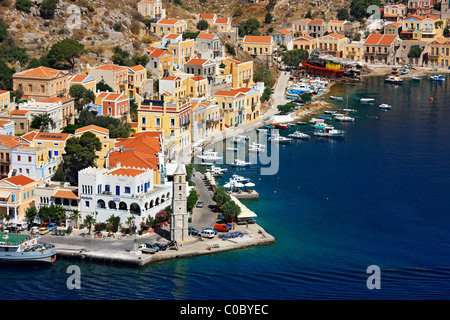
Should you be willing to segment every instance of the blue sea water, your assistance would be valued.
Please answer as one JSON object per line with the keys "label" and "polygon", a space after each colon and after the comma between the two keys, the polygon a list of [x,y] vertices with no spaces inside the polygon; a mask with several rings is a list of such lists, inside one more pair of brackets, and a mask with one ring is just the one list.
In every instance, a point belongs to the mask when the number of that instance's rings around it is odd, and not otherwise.
{"label": "blue sea water", "polygon": [[[138,268],[60,259],[50,266],[1,266],[0,279],[1,286],[0,299],[162,299],[166,300],[201,299],[415,299],[450,299],[450,197],[450,129],[449,77],[445,83],[434,83],[424,77],[421,82],[407,81],[401,86],[385,84],[382,77],[372,77],[355,84],[337,84],[328,95],[344,96],[344,102],[328,101],[336,108],[346,108],[356,109],[354,124],[336,123],[336,127],[347,131],[343,140],[312,138],[308,141],[296,141],[292,145],[280,146],[280,166],[276,175],[261,175],[259,166],[243,169],[230,169],[228,174],[237,173],[252,179],[261,199],[242,201],[258,215],[257,222],[277,240],[276,244],[193,258],[179,259]],[[67,290],[67,267],[72,264],[79,265],[82,277],[80,290]],[[381,271],[381,289],[368,290],[366,281],[370,275],[366,272],[369,265],[378,265]],[[358,97],[373,97],[377,102],[372,105],[359,103]],[[385,112],[378,108],[379,103],[390,103],[394,109]],[[313,133],[309,125],[295,128],[308,133]],[[295,129],[281,131],[285,136]]]}

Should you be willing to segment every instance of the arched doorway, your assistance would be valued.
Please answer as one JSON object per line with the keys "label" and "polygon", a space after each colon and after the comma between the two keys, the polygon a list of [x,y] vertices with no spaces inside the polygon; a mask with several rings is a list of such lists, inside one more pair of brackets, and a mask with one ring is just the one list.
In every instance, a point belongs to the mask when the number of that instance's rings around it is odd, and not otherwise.
{"label": "arched doorway", "polygon": [[133,202],[130,206],[130,213],[139,214],[141,213],[140,206],[138,204],[134,203]]}
{"label": "arched doorway", "polygon": [[128,210],[127,204],[124,202],[120,202],[119,205],[119,210]]}
{"label": "arched doorway", "polygon": [[101,199],[97,201],[97,208],[101,208],[102,209],[106,208],[106,204],[105,204],[104,200]]}
{"label": "arched doorway", "polygon": [[115,202],[111,200],[111,201],[108,202],[108,208],[111,209],[116,209],[116,204]]}

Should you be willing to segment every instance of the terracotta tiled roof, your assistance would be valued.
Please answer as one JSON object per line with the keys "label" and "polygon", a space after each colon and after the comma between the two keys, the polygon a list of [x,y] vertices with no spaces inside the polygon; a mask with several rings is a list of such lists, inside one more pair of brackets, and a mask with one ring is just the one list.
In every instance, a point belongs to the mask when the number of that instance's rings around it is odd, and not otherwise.
{"label": "terracotta tiled roof", "polygon": [[68,99],[66,98],[53,97],[49,97],[42,100],[39,102],[50,103],[55,103],[59,102],[64,103],[76,100],[73,98]]}
{"label": "terracotta tiled roof", "polygon": [[152,48],[155,50],[151,50],[151,52],[149,54],[150,57],[159,57],[163,55],[163,54],[167,52],[168,51],[160,49]]}
{"label": "terracotta tiled roof", "polygon": [[76,192],[69,190],[59,190],[55,192],[56,193],[51,196],[55,198],[73,199],[79,199],[77,192]]}
{"label": "terracotta tiled roof", "polygon": [[[326,35],[336,39],[343,39],[347,37],[344,36],[336,33],[333,33]],[[324,37],[326,37],[325,35]]]}
{"label": "terracotta tiled roof", "polygon": [[215,34],[204,33],[200,33],[197,37],[199,39],[213,39],[215,36]]}
{"label": "terracotta tiled roof", "polygon": [[181,78],[177,76],[170,76],[166,77],[162,77],[160,80],[180,80]]}
{"label": "terracotta tiled roof", "polygon": [[105,134],[109,134],[109,130],[105,128],[94,125],[90,125],[88,126],[82,127],[75,130],[75,133],[76,135],[81,134],[88,131],[97,131],[101,132]]}
{"label": "terracotta tiled roof", "polygon": [[9,91],[0,90],[0,95],[5,94],[3,93],[8,93]]}
{"label": "terracotta tiled roof", "polygon": [[309,22],[309,23],[320,24],[324,23],[324,21],[322,20],[312,20],[310,21]]}
{"label": "terracotta tiled roof", "polygon": [[271,44],[273,41],[272,37],[268,36],[245,36],[243,42],[244,43],[258,43],[267,44]]}
{"label": "terracotta tiled roof", "polygon": [[53,78],[59,76],[63,74],[67,74],[68,72],[67,71],[63,71],[41,66],[41,67],[31,69],[20,72],[14,75],[32,76],[35,77],[42,77]]}
{"label": "terracotta tiled roof", "polygon": [[294,39],[294,41],[310,41],[316,39],[312,37],[307,35],[303,35],[305,36],[302,36],[298,38]]}
{"label": "terracotta tiled roof", "polygon": [[200,17],[205,20],[214,20],[216,17],[216,15],[214,14],[200,14]]}
{"label": "terracotta tiled roof", "polygon": [[343,20],[330,20],[329,23],[342,24],[346,21]]}
{"label": "terracotta tiled roof", "polygon": [[162,19],[156,23],[159,24],[173,25],[179,22],[181,22],[181,20],[179,19]]}
{"label": "terracotta tiled roof", "polygon": [[16,140],[8,140],[10,141],[0,142],[3,143],[5,145],[6,145],[11,148],[13,148],[21,145],[21,143],[20,143]]}
{"label": "terracotta tiled roof", "polygon": [[13,110],[9,113],[12,115],[24,115],[30,111],[26,110],[15,110],[17,109]]}
{"label": "terracotta tiled roof", "polygon": [[228,24],[230,20],[229,18],[217,18],[214,23],[217,24]]}
{"label": "terracotta tiled roof", "polygon": [[291,33],[291,31],[286,29],[282,29],[278,31],[283,34],[287,34]]}
{"label": "terracotta tiled roof", "polygon": [[176,39],[181,35],[179,34],[173,33],[175,34],[169,34],[164,37],[166,39]]}
{"label": "terracotta tiled roof", "polygon": [[53,140],[66,141],[71,135],[72,134],[66,133],[57,133],[43,132],[39,132],[34,138],[34,140]]}
{"label": "terracotta tiled roof", "polygon": [[192,80],[197,81],[205,80],[206,78],[202,76],[199,75],[197,76],[192,77]]}
{"label": "terracotta tiled roof", "polygon": [[186,64],[193,65],[202,65],[208,61],[207,59],[193,59],[189,60]]}
{"label": "terracotta tiled roof", "polygon": [[365,40],[364,44],[367,45],[391,45],[394,40],[399,36],[395,35],[388,35],[376,34],[372,34]]}
{"label": "terracotta tiled roof", "polygon": [[91,81],[95,81],[95,79],[87,75],[75,75],[69,78],[69,82],[82,83],[88,80]]}
{"label": "terracotta tiled roof", "polygon": [[108,175],[127,176],[135,177],[145,172],[145,170],[129,168],[119,168],[108,173]]}
{"label": "terracotta tiled roof", "polygon": [[145,70],[145,68],[144,67],[140,65],[135,65],[137,66],[130,67],[128,68],[134,72]]}
{"label": "terracotta tiled roof", "polygon": [[8,181],[8,182],[17,186],[24,186],[37,181],[23,175],[20,175],[12,177],[3,179],[4,181]]}
{"label": "terracotta tiled roof", "polygon": [[126,67],[112,64],[106,64],[94,68],[94,69],[103,70],[121,71],[126,70]]}
{"label": "terracotta tiled roof", "polygon": [[39,132],[35,131],[32,131],[23,135],[18,139],[23,140],[25,140],[30,142],[33,141],[36,136]]}

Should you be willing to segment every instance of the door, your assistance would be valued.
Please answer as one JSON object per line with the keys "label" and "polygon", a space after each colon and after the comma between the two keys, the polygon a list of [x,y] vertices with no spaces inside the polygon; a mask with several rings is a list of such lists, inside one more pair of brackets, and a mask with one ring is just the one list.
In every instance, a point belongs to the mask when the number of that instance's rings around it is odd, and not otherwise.
{"label": "door", "polygon": [[116,186],[116,195],[120,195],[120,186]]}

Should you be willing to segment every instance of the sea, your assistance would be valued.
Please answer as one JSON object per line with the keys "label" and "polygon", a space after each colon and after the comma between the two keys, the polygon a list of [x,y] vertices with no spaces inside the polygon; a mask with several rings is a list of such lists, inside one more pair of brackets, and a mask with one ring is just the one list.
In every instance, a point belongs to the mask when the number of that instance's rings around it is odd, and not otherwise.
{"label": "sea", "polygon": [[[276,239],[276,243],[217,254],[179,259],[148,265],[140,268],[59,258],[51,266],[0,266],[0,300],[282,300],[433,300],[450,299],[450,101],[450,77],[443,83],[432,82],[427,76],[419,81],[405,80],[403,85],[386,84],[383,77],[364,77],[359,83],[336,83],[326,97],[331,110],[347,108],[356,110],[348,114],[356,119],[354,123],[327,122],[346,132],[343,139],[312,138],[271,149],[279,155],[278,170],[272,174],[262,174],[263,164],[259,163],[247,168],[235,168],[225,165],[229,170],[218,184],[226,183],[233,173],[250,178],[260,196],[258,200],[241,200],[245,205],[257,214],[256,222]],[[80,269],[80,289],[69,289],[69,267],[75,265]],[[310,124],[279,131],[285,136],[297,130],[313,135]],[[358,101],[363,97],[375,98],[374,104],[363,104]],[[393,109],[384,111],[377,106],[387,102]],[[329,99],[330,95],[343,96],[342,102]]]}

